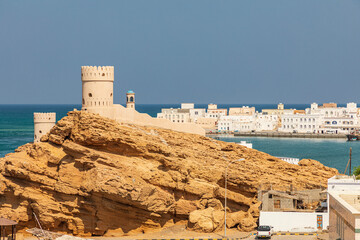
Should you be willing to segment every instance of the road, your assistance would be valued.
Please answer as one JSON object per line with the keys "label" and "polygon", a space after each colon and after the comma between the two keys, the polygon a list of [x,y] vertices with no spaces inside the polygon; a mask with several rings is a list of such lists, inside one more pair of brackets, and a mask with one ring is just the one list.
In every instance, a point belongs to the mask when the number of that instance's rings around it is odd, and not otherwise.
{"label": "road", "polygon": [[[313,240],[317,239],[315,234],[315,236],[308,236],[300,235],[302,236],[288,235],[282,235],[276,236],[277,235],[273,236],[272,236],[271,240]],[[248,238],[247,239],[251,240],[256,239],[255,236],[252,236]]]}

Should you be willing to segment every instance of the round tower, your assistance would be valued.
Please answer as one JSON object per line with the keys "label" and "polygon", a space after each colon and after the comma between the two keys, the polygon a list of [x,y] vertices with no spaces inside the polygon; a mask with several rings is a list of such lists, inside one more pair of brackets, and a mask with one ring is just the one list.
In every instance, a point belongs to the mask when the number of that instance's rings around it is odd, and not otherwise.
{"label": "round tower", "polygon": [[126,94],[126,108],[130,108],[135,109],[135,93],[131,90],[129,90]]}
{"label": "round tower", "polygon": [[34,142],[40,142],[41,137],[49,132],[56,122],[56,113],[53,112],[49,113],[36,113],[35,111],[34,116]]}
{"label": "round tower", "polygon": [[98,66],[100,67],[92,66],[81,66],[82,91],[82,107],[85,111],[87,108],[100,107],[107,107],[113,105],[113,92],[114,70],[114,66]]}

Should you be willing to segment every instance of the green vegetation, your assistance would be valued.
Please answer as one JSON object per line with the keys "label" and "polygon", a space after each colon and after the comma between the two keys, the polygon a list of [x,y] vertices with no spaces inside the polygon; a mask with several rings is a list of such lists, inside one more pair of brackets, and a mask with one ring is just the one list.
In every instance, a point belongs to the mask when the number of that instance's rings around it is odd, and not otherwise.
{"label": "green vegetation", "polygon": [[356,177],[356,179],[360,179],[360,166],[356,166],[358,167],[354,167],[353,173]]}

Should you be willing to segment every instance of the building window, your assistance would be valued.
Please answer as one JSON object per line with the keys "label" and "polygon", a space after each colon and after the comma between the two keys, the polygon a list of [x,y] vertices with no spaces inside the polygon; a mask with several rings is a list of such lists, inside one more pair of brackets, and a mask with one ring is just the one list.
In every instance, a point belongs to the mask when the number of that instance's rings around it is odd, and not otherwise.
{"label": "building window", "polygon": [[279,200],[274,200],[274,209],[280,209],[281,207],[281,201]]}

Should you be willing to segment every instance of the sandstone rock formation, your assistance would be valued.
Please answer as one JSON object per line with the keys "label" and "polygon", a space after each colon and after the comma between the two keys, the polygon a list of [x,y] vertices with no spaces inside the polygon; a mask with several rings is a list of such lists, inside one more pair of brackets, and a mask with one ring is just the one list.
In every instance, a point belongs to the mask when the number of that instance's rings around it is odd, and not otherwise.
{"label": "sandstone rock formation", "polygon": [[259,203],[256,197],[259,186],[265,184],[271,185],[273,189],[283,190],[288,188],[290,184],[296,189],[309,189],[318,188],[321,183],[325,188],[327,179],[337,174],[337,170],[326,167],[313,160],[302,160],[298,166],[287,163],[267,154],[232,143],[228,143],[197,135],[187,134],[149,127],[141,127],[134,125],[122,125],[112,120],[84,112],[71,112],[56,124],[49,134],[43,137],[40,143],[30,143],[20,147],[0,160],[0,215],[19,221],[19,226],[28,228],[36,226],[33,216],[33,212],[38,216],[43,227],[48,230],[66,232],[78,235],[103,235],[110,236],[150,231],[178,223],[188,223],[188,228],[200,231],[214,231],[223,228],[224,178],[225,169],[229,161],[245,157],[244,161],[234,163],[228,168],[228,227],[237,227],[245,231],[254,229],[259,215]]}

